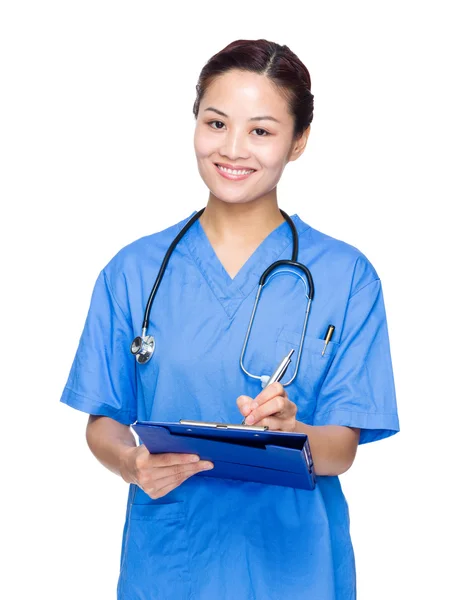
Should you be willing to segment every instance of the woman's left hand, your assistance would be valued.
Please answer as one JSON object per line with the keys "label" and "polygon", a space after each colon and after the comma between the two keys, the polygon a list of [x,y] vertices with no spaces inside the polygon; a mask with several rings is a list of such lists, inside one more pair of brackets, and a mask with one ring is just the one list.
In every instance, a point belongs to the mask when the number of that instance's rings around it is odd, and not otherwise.
{"label": "woman's left hand", "polygon": [[237,404],[242,415],[246,418],[245,423],[248,425],[268,426],[269,430],[277,430],[290,432],[294,432],[296,424],[297,405],[289,399],[285,390],[281,383],[275,382],[264,388],[253,400],[251,397],[243,395],[237,398]]}

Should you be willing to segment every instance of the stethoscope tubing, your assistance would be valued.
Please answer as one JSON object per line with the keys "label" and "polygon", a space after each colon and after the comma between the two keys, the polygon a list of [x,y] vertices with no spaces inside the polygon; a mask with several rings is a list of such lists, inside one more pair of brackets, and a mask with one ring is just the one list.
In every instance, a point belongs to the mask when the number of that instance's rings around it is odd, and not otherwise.
{"label": "stethoscope tubing", "polygon": [[[298,262],[299,240],[298,233],[292,220],[287,213],[279,209],[291,229],[292,237],[292,253],[291,260],[280,260],[273,263],[264,271],[259,280],[259,285],[250,321],[247,330],[240,358],[240,365],[242,369],[248,376],[262,380],[262,378],[248,372],[243,365],[243,360],[261,292],[265,284],[269,279],[271,274],[276,268],[285,265],[301,270],[305,274],[308,286],[306,286],[308,299],[298,355],[294,374],[290,381],[282,385],[287,385],[293,381],[298,370],[307,324],[310,308],[314,295],[314,284],[310,270],[304,265]],[[136,357],[137,361],[141,364],[148,362],[154,352],[155,343],[153,336],[147,336],[147,330],[152,306],[172,254],[180,240],[205,211],[205,207],[194,214],[174,239],[166,252],[147,302],[143,319],[141,336],[134,339],[131,345],[131,351]]]}
{"label": "stethoscope tubing", "polygon": [[149,318],[151,309],[157,292],[160,285],[170,258],[176,246],[189,229],[200,217],[204,213],[205,207],[199,211],[190,219],[171,243],[165,255],[160,268],[147,302],[143,320],[142,329],[147,330],[149,323]]}

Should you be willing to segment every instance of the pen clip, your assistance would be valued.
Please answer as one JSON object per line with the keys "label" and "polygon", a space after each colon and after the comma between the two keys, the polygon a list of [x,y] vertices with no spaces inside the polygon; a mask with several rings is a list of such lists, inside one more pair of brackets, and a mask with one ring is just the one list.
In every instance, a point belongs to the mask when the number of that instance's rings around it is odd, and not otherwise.
{"label": "pen clip", "polygon": [[335,329],[335,326],[330,324],[327,329],[327,331],[324,338],[324,346],[322,352],[322,356],[324,356],[326,348],[330,341],[332,337],[333,333]]}

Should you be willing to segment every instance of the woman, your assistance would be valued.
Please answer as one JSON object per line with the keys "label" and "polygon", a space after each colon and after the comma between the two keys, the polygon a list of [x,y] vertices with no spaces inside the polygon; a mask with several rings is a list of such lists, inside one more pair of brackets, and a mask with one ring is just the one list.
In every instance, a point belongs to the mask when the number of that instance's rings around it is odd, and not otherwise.
{"label": "woman", "polygon": [[[87,441],[96,458],[130,484],[117,595],[121,599],[287,599],[348,600],[356,597],[355,567],[350,535],[348,509],[337,477],[352,465],[358,445],[390,436],[399,430],[384,303],[380,279],[370,261],[358,250],[311,227],[295,214],[292,218],[299,238],[298,260],[307,266],[313,276],[315,291],[297,376],[287,387],[297,362],[293,360],[282,382],[264,387],[240,368],[240,356],[261,273],[276,260],[291,259],[293,235],[277,203],[277,185],[287,163],[300,157],[307,143],[313,112],[310,76],[303,64],[287,47],[263,40],[238,40],[208,60],[200,76],[194,110],[196,125],[194,142],[199,172],[210,191],[207,205],[174,249],[150,315],[149,332],[156,340],[155,354],[143,365],[130,353],[130,343],[141,331],[144,310],[158,270],[172,241],[194,214],[165,230],[138,240],[122,249],[102,270],[96,282],[86,323],[61,401],[90,414],[87,430]],[[313,491],[212,477],[204,471],[214,465],[188,455],[151,455],[142,444],[137,446],[129,427],[135,420],[174,421],[185,419],[238,423],[244,416],[247,424],[267,425],[270,429],[308,434],[318,481]],[[306,305],[304,281],[285,270],[264,287],[243,361],[249,374],[270,374],[292,347],[298,353]],[[324,338],[329,324],[336,326],[328,345]]]}

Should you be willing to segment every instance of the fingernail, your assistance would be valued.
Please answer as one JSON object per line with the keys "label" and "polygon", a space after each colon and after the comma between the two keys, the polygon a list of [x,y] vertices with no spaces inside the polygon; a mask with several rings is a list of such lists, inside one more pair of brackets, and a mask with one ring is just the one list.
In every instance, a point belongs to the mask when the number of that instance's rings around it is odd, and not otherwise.
{"label": "fingernail", "polygon": [[255,401],[253,401],[250,406],[250,407],[252,410],[258,407],[258,403]]}
{"label": "fingernail", "polygon": [[196,455],[194,455],[189,458],[189,459],[190,462],[195,463],[193,462],[198,462],[200,459],[200,457]]}
{"label": "fingernail", "polygon": [[213,468],[213,464],[209,462],[204,462],[202,465],[202,469],[205,470],[209,470]]}
{"label": "fingernail", "polygon": [[246,418],[246,422],[251,425],[252,424],[254,423],[255,419],[253,415],[251,415]]}

